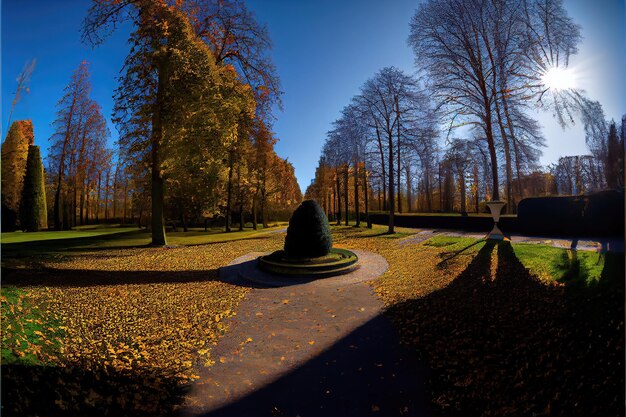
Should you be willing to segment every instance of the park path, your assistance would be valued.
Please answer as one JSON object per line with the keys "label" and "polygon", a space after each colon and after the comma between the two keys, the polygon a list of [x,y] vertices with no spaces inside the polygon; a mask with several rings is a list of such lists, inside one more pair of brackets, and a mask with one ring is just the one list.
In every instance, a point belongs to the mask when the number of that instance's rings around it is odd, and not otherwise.
{"label": "park path", "polygon": [[[400,345],[390,322],[382,315],[383,305],[366,282],[383,273],[389,267],[383,257],[370,252],[355,251],[363,264],[361,268],[347,275],[319,280],[303,284],[270,288],[253,288],[239,306],[237,315],[230,319],[230,329],[210,353],[216,362],[212,367],[200,367],[196,370],[200,378],[192,387],[183,416],[301,416],[428,416],[424,386],[424,369]],[[253,258],[256,254],[236,259],[232,264],[239,264]],[[231,273],[229,279],[241,285],[246,285]]]}

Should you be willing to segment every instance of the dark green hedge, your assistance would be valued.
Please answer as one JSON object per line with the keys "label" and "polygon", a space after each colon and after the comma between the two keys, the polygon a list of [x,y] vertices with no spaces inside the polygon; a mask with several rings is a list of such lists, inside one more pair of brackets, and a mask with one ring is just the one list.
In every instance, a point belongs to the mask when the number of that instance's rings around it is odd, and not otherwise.
{"label": "dark green hedge", "polygon": [[19,216],[20,218],[20,228],[25,231],[40,231],[44,226],[43,221],[46,217],[46,203],[43,167],[39,147],[34,145],[29,146],[24,182],[20,204]]}
{"label": "dark green hedge", "polygon": [[332,246],[332,238],[327,218],[319,204],[313,200],[306,200],[295,210],[290,220],[285,241],[284,249],[288,256],[294,258],[311,258],[327,255]]}
{"label": "dark green hedge", "polygon": [[17,222],[17,212],[8,207],[3,201],[1,207],[1,222],[2,232],[12,232],[16,230]]}
{"label": "dark green hedge", "polygon": [[604,191],[582,196],[530,198],[520,201],[518,208],[518,219],[520,230],[525,234],[552,236],[551,235],[588,237],[603,236],[623,236],[624,230],[624,193],[616,191]]}

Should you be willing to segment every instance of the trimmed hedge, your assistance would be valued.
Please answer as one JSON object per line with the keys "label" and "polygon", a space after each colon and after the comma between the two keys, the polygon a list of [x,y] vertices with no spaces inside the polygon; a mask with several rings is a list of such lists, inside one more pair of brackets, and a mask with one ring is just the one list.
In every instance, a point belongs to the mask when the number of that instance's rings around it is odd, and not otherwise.
{"label": "trimmed hedge", "polygon": [[[398,227],[441,229],[446,229],[461,230],[475,232],[484,232],[486,235],[492,228],[494,223],[491,217],[432,215],[426,215],[422,216],[413,214],[400,214],[396,213],[394,216],[394,225]],[[501,230],[506,233],[518,232],[517,217],[501,217],[498,224]],[[380,213],[370,214],[370,221],[375,224],[388,225],[388,215]]]}
{"label": "trimmed hedge", "polygon": [[47,214],[43,167],[39,147],[34,145],[29,145],[28,154],[20,204],[19,216],[20,218],[20,228],[25,231],[31,232],[38,231],[47,227],[46,222]]}
{"label": "trimmed hedge", "polygon": [[518,221],[521,229],[525,234],[540,235],[549,235],[591,237],[600,236],[623,236],[624,230],[624,193],[616,191],[605,191],[582,196],[530,198],[520,201],[518,208]]}
{"label": "trimmed hedge", "polygon": [[295,210],[290,220],[285,241],[284,250],[289,257],[294,258],[313,258],[327,255],[332,247],[332,238],[328,221],[324,212],[317,202],[313,200],[306,200]]}
{"label": "trimmed hedge", "polygon": [[[543,197],[522,199],[518,205],[518,217],[501,217],[498,226],[506,234],[513,233],[531,236],[582,237],[624,236],[624,193],[616,191],[604,191],[597,193],[583,196],[561,197]],[[489,232],[493,225],[493,220],[489,217],[430,215],[426,216],[414,215],[406,215],[394,214],[395,226],[402,227],[461,230],[476,232]],[[380,213],[370,214],[371,222],[384,225],[388,224],[388,215]]]}
{"label": "trimmed hedge", "polygon": [[17,224],[17,216],[18,218],[17,212],[13,210],[9,207],[2,201],[1,208],[1,212],[0,216],[1,218],[1,232],[12,232],[16,230]]}

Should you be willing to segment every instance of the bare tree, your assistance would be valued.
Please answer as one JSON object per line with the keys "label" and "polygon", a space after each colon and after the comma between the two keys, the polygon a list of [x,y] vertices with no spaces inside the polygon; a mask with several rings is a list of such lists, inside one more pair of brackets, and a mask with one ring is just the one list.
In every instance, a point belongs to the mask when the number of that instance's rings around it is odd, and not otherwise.
{"label": "bare tree", "polygon": [[7,132],[9,131],[11,124],[11,120],[13,111],[16,105],[20,100],[23,93],[29,93],[30,89],[28,85],[30,81],[31,76],[34,71],[36,64],[36,59],[34,59],[26,62],[22,70],[18,76],[16,80],[17,82],[17,86],[11,106],[7,124]]}

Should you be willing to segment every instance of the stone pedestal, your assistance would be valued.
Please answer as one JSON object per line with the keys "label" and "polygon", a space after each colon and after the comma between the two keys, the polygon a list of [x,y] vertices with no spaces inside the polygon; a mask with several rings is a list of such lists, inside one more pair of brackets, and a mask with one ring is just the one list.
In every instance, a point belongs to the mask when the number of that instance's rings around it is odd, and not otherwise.
{"label": "stone pedestal", "polygon": [[502,208],[503,208],[506,203],[503,201],[491,201],[486,203],[487,207],[489,208],[493,218],[494,222],[494,226],[490,232],[487,236],[487,239],[498,240],[504,240],[504,235],[498,227],[498,222],[500,218]]}

